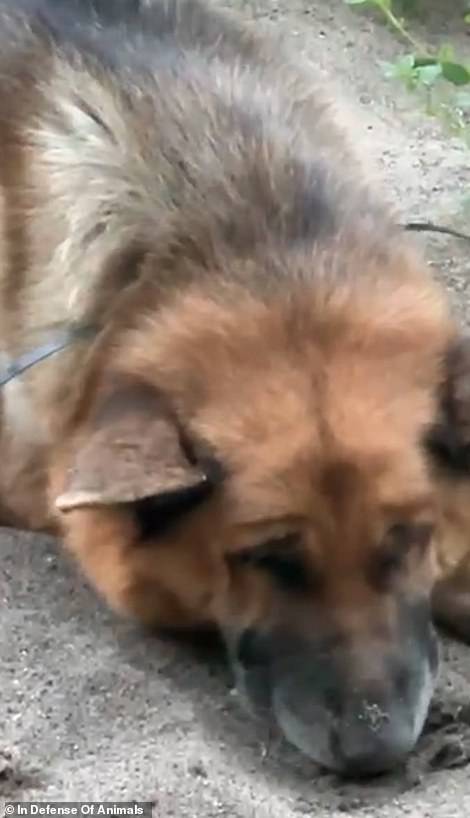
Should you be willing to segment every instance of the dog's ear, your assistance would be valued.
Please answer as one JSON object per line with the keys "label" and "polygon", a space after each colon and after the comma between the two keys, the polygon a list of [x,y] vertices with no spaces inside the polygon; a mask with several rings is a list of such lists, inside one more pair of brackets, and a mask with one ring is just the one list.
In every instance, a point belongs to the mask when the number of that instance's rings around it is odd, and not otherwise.
{"label": "dog's ear", "polygon": [[208,494],[212,486],[212,481],[206,470],[196,463],[183,440],[177,423],[164,406],[155,391],[143,385],[127,384],[111,391],[94,412],[77,440],[73,443],[70,461],[62,491],[55,501],[56,508],[63,512],[86,507],[133,503],[151,498],[158,498],[164,506],[166,498],[173,507],[179,500],[186,509]]}
{"label": "dog's ear", "polygon": [[438,464],[454,472],[470,476],[470,335],[463,335],[454,342],[447,355],[445,378],[441,394],[440,409],[440,415],[428,438],[429,449]]}

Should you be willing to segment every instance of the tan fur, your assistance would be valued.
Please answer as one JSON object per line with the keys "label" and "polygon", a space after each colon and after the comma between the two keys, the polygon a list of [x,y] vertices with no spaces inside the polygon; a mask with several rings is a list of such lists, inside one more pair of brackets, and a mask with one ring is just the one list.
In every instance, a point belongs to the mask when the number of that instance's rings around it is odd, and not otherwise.
{"label": "tan fur", "polygon": [[[457,333],[442,292],[394,224],[394,215],[372,199],[331,108],[313,87],[309,73],[223,17],[209,15],[197,3],[203,48],[212,45],[211,74],[198,64],[189,35],[182,40],[193,63],[190,75],[139,73],[132,63],[120,74],[75,51],[72,59],[25,26],[14,28],[18,45],[0,71],[2,162],[0,344],[4,362],[50,337],[56,324],[99,322],[101,328],[92,342],[79,342],[2,389],[0,500],[5,522],[58,531],[90,580],[115,608],[147,622],[170,625],[261,621],[286,602],[265,576],[230,566],[230,555],[263,542],[273,532],[302,531],[306,562],[326,579],[329,603],[351,627],[381,601],[362,577],[361,570],[394,520],[440,519],[438,565],[446,571],[464,558],[468,547],[467,483],[457,492],[434,477],[418,442],[437,414],[447,348]],[[109,396],[120,382],[153,390],[169,406],[165,435],[174,421],[197,450],[221,463],[226,476],[210,498],[161,543],[140,547],[132,517],[126,504],[130,475],[117,503],[96,502],[97,486],[79,486],[81,503],[70,480],[84,446],[94,446],[99,414],[106,428]],[[299,214],[283,224],[283,206],[295,210],[298,182],[308,174],[312,156],[326,166],[326,184],[339,225],[330,234],[296,236],[297,222],[314,201],[298,204]],[[154,460],[155,492],[172,483],[167,466],[162,467],[160,434],[146,420],[138,430]],[[425,588],[435,567],[432,555],[422,562],[413,554],[405,583]],[[243,125],[226,113],[249,104],[260,117],[258,136],[243,136]],[[117,455],[99,438],[96,461],[113,482]],[[304,624],[310,617],[304,603],[285,614]],[[378,627],[393,627],[393,610],[378,613]],[[181,4],[180,27],[185,32],[188,4]],[[56,502],[61,496],[69,511],[60,513]],[[135,496],[146,491],[136,477]],[[14,14],[3,11],[3,27]]]}

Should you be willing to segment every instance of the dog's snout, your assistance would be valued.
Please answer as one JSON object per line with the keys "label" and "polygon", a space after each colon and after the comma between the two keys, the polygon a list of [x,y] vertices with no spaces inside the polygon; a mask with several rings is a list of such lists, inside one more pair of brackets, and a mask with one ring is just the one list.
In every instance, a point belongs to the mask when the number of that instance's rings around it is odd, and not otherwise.
{"label": "dog's snout", "polygon": [[255,625],[227,635],[227,645],[232,659],[238,687],[254,710],[269,713],[289,741],[323,767],[350,777],[372,776],[383,773],[403,763],[416,744],[424,723],[433,691],[438,659],[437,644],[428,605],[413,603],[399,607],[400,616],[396,624],[396,638],[379,638],[375,630],[350,635],[345,628],[327,627],[320,638],[303,634],[298,629],[268,628]]}
{"label": "dog's snout", "polygon": [[333,729],[331,739],[331,752],[336,767],[342,774],[357,777],[384,773],[396,766],[406,757],[413,747],[415,740],[415,736],[411,720],[407,722],[393,707],[394,712],[390,712],[385,704],[364,700],[361,706],[349,709]]}
{"label": "dog's snout", "polygon": [[353,778],[368,777],[385,773],[391,770],[401,762],[412,748],[412,743],[404,749],[399,744],[395,747],[377,742],[372,742],[367,751],[360,747],[349,748],[346,752],[337,757],[339,771],[343,775]]}
{"label": "dog's snout", "polygon": [[418,643],[413,640],[413,650],[408,654],[397,645],[387,649],[346,651],[343,647],[330,651],[308,649],[308,644],[287,661],[274,660],[271,670],[273,712],[287,739],[324,767],[350,777],[371,776],[384,773],[402,763],[413,749],[422,729],[433,691],[435,668],[427,648],[418,649]]}
{"label": "dog's snout", "polygon": [[249,628],[244,631],[239,640],[237,645],[236,652],[238,662],[245,668],[258,664],[257,638],[255,629]]}
{"label": "dog's snout", "polygon": [[245,670],[254,668],[265,665],[268,661],[268,658],[262,635],[254,628],[247,628],[241,635],[238,640],[236,647],[236,657],[238,662]]}

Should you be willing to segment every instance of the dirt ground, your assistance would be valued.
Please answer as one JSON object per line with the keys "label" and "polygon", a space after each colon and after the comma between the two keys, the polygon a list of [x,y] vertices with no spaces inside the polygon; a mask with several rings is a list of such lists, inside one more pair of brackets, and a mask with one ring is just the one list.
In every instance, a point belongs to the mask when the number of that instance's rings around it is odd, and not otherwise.
{"label": "dirt ground", "polygon": [[[315,816],[459,818],[470,815],[470,650],[449,642],[443,644],[443,667],[435,705],[419,749],[405,769],[369,784],[347,784],[320,772],[297,752],[267,735],[265,726],[252,723],[238,708],[224,664],[213,652],[147,636],[105,610],[49,541],[5,531],[0,536],[0,658],[0,799],[36,800],[60,799],[151,800],[157,818],[293,818]],[[458,142],[447,141],[436,124],[422,116],[410,98],[384,81],[379,64],[397,53],[397,40],[380,23],[343,5],[342,0],[255,0],[234,2],[256,26],[280,27],[283,35],[309,54],[320,71],[328,71],[353,112],[357,134],[404,217],[435,220],[460,225],[463,192],[470,190],[470,156]],[[426,254],[447,283],[462,321],[470,320],[469,246],[452,239],[426,239]],[[455,2],[428,14],[416,31],[429,38],[460,40],[460,51],[470,60],[470,39],[463,34]]]}

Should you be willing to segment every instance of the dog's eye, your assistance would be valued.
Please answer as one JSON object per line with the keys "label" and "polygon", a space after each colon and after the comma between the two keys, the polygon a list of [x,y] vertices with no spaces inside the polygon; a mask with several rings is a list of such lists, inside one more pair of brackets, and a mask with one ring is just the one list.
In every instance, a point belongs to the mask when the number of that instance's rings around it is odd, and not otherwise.
{"label": "dog's eye", "polygon": [[431,541],[433,526],[428,523],[411,524],[407,523],[397,523],[390,527],[386,533],[380,551],[375,555],[371,568],[371,578],[375,584],[382,586],[388,584],[403,567],[407,557],[412,549],[417,549],[423,553]]}
{"label": "dog's eye", "polygon": [[248,565],[267,572],[271,575],[283,590],[295,592],[307,592],[315,582],[314,578],[305,565],[303,560],[297,549],[299,538],[297,534],[289,534],[282,537],[270,540],[256,547],[239,553],[231,557],[231,561],[237,564]]}
{"label": "dog's eye", "polygon": [[398,523],[390,527],[386,535],[386,542],[399,551],[406,552],[409,548],[414,547],[421,549],[425,549],[430,543],[433,531],[433,524],[426,522],[420,523]]}
{"label": "dog's eye", "polygon": [[209,487],[204,484],[185,490],[177,491],[158,496],[148,497],[137,501],[131,504],[131,508],[137,528],[139,542],[144,544],[163,537],[167,534],[193,511],[208,495]]}

